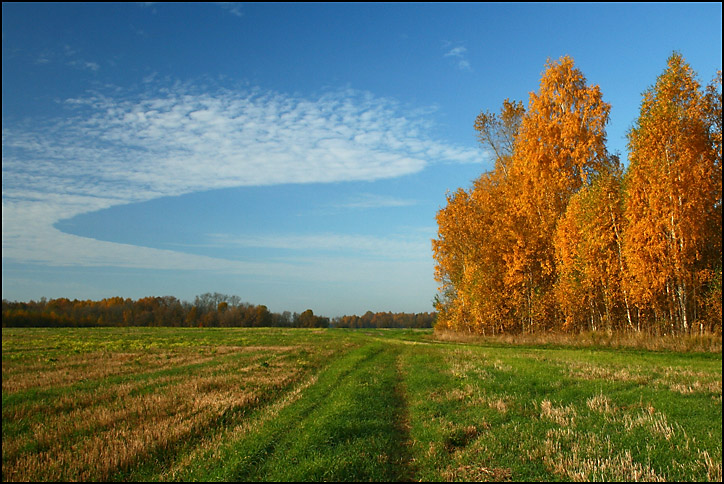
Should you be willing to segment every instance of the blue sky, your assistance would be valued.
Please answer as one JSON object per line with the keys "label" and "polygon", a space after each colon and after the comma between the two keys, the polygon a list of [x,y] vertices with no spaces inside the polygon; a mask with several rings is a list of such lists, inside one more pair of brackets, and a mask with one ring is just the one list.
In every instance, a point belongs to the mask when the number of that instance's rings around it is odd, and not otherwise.
{"label": "blue sky", "polygon": [[187,301],[204,292],[230,293],[275,311],[311,309],[328,316],[378,311],[430,312],[436,291],[430,240],[436,236],[435,213],[444,204],[446,191],[470,186],[472,180],[492,166],[492,158],[476,141],[472,123],[481,110],[497,111],[505,98],[528,101],[528,94],[537,89],[546,60],[570,54],[591,84],[598,84],[612,108],[608,134],[608,150],[626,155],[626,133],[638,115],[642,92],[656,81],[673,50],[680,52],[706,85],[721,67],[722,3],[488,4],[455,3],[179,4],[70,4],[2,3],[2,298],[12,300],[65,297],[84,299],[173,295]]}

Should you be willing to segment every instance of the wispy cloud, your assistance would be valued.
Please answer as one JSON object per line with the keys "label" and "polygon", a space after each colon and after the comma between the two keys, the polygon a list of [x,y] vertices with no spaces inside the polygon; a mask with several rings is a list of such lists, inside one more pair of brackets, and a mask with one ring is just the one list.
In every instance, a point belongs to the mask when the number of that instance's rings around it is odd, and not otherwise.
{"label": "wispy cloud", "polygon": [[311,251],[315,252],[319,251],[341,253],[353,253],[357,257],[361,257],[388,260],[411,260],[420,259],[430,261],[430,246],[429,239],[412,236],[391,235],[383,237],[377,236],[354,234],[322,233],[323,234],[299,235],[280,234],[276,235],[251,235],[211,234],[207,236],[209,241],[214,247],[233,248],[253,248],[280,249],[298,253]]}
{"label": "wispy cloud", "polygon": [[235,2],[214,2],[219,6],[233,15],[239,17],[243,17],[243,12],[241,9],[241,3]]}
{"label": "wispy cloud", "polygon": [[[152,89],[141,93],[97,93],[85,97],[65,100],[68,115],[60,119],[35,120],[31,123],[3,119],[3,258],[15,261],[34,261],[58,265],[147,264],[156,268],[163,259],[169,264],[196,264],[164,253],[154,257],[152,249],[143,249],[143,257],[134,256],[131,246],[118,250],[117,245],[70,236],[53,229],[55,221],[115,205],[206,190],[241,186],[385,179],[418,172],[430,164],[441,162],[465,163],[481,161],[478,150],[450,145],[431,138],[432,124],[423,116],[405,111],[395,102],[352,90],[329,92],[310,99],[257,89],[245,90],[217,89],[203,92],[191,84],[160,85],[149,80]],[[406,201],[369,196],[349,201],[359,207],[399,204]]]}
{"label": "wispy cloud", "polygon": [[[455,61],[457,66],[460,70],[464,70],[468,71],[472,70],[469,62],[467,58],[467,48],[463,46],[458,45],[449,49],[444,55],[444,57],[450,57]],[[448,44],[448,48],[450,43],[445,43]]]}
{"label": "wispy cloud", "polygon": [[100,65],[94,62],[81,60],[72,60],[67,63],[67,65],[78,68],[93,71],[91,72],[96,72],[100,69]]}
{"label": "wispy cloud", "polygon": [[81,57],[78,51],[66,43],[61,48],[51,49],[47,49],[36,56],[34,62],[40,65],[59,63],[73,68],[95,72],[99,71],[101,66],[95,62],[87,60]]}
{"label": "wispy cloud", "polygon": [[409,199],[405,199],[383,195],[367,193],[362,193],[347,201],[338,204],[334,207],[341,208],[364,209],[391,208],[396,207],[406,207],[416,205],[417,201]]}
{"label": "wispy cloud", "polygon": [[435,162],[472,162],[480,160],[476,150],[451,146],[431,139],[422,133],[431,129],[425,120],[406,117],[394,103],[351,91],[329,93],[312,100],[256,90],[249,92],[222,90],[212,93],[197,93],[188,88],[176,86],[148,96],[122,100],[99,95],[65,101],[70,113],[67,119],[50,122],[40,129],[4,123],[4,195],[12,197],[36,188],[40,192],[83,194],[99,198],[114,193],[130,202],[203,190],[240,186],[384,179],[414,173]]}

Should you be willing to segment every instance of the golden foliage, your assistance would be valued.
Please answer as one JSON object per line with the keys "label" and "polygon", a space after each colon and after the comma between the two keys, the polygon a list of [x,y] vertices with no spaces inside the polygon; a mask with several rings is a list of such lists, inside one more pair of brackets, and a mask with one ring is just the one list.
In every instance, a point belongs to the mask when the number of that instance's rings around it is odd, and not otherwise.
{"label": "golden foliage", "polygon": [[484,334],[550,331],[627,330],[657,332],[691,332],[696,321],[699,331],[721,331],[721,307],[711,303],[721,292],[721,73],[704,92],[680,54],[673,54],[666,70],[644,95],[640,115],[629,135],[630,165],[626,173],[606,148],[606,126],[611,108],[596,85],[590,85],[569,56],[547,63],[537,92],[530,94],[528,106],[506,99],[499,114],[481,112],[474,125],[481,143],[495,155],[495,168],[477,179],[470,190],[457,189],[437,215],[438,237],[433,243],[435,276],[440,285],[438,328]]}
{"label": "golden foliage", "polygon": [[721,265],[721,165],[717,158],[708,112],[708,105],[692,70],[678,53],[670,57],[667,68],[652,88],[645,92],[638,121],[629,133],[630,165],[627,175],[626,217],[628,221],[626,251],[630,292],[639,306],[648,306],[657,319],[666,319],[678,330],[687,332],[697,315],[699,294],[703,292],[706,271]]}

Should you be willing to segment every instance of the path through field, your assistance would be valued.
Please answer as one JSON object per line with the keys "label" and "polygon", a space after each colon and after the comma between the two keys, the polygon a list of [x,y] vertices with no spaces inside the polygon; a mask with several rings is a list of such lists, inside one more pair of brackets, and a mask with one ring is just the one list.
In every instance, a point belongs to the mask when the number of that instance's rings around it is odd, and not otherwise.
{"label": "path through field", "polygon": [[405,480],[411,476],[407,469],[410,463],[405,404],[400,389],[401,381],[397,364],[400,353],[399,345],[375,343],[353,349],[339,358],[314,377],[316,381],[306,389],[304,397],[283,409],[273,421],[266,422],[252,437],[228,444],[218,451],[222,463],[210,474],[200,467],[193,467],[199,471],[183,477],[183,481],[208,478],[229,481],[269,480],[274,481],[332,481],[336,480],[387,481]]}

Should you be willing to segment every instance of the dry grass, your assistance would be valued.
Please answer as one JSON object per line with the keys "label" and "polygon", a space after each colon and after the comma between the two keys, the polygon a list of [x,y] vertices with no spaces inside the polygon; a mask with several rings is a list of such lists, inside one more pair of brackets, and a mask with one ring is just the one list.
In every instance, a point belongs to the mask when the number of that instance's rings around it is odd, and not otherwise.
{"label": "dry grass", "polygon": [[653,468],[634,461],[629,450],[617,451],[608,437],[600,437],[595,434],[577,432],[569,428],[563,429],[549,429],[543,448],[543,462],[552,472],[563,477],[577,482],[596,481],[610,481],[629,482],[636,481],[659,482],[666,481],[663,477],[659,476]]}
{"label": "dry grass", "polygon": [[661,436],[667,440],[671,440],[675,433],[674,426],[669,423],[665,414],[658,412],[652,407],[648,407],[636,415],[625,414],[620,420],[627,432],[637,427],[643,428],[650,434]]}
{"label": "dry grass", "polygon": [[671,390],[682,394],[709,393],[721,396],[722,392],[722,374],[714,375],[708,372],[698,371],[694,371],[686,369],[674,368],[669,367],[664,369],[664,376],[656,382],[666,386]]}
{"label": "dry grass", "polygon": [[31,389],[45,389],[66,386],[88,380],[97,380],[113,376],[138,374],[140,370],[150,371],[157,369],[169,367],[204,363],[216,358],[196,353],[190,353],[181,354],[161,352],[151,353],[117,353],[95,352],[91,353],[64,357],[60,356],[49,362],[45,361],[23,366],[4,364],[3,371],[2,391],[11,393]]}
{"label": "dry grass", "polygon": [[650,383],[652,379],[652,373],[641,368],[633,366],[622,367],[611,364],[600,364],[583,361],[562,360],[554,362],[555,365],[562,368],[567,375],[573,379],[585,381],[602,380],[611,383],[634,383],[638,385],[645,385]]}
{"label": "dry grass", "polygon": [[601,394],[595,396],[587,399],[586,403],[588,408],[595,412],[606,414],[613,414],[616,410],[616,409],[610,398],[609,398],[601,393]]}
{"label": "dry grass", "polygon": [[112,352],[100,351],[75,355],[62,355],[20,365],[15,362],[3,362],[3,370],[2,391],[11,393],[31,389],[44,389],[66,386],[88,380],[96,380],[114,376],[138,374],[142,371],[150,371],[166,368],[206,363],[227,355],[249,353],[285,353],[297,350],[297,346],[219,346],[212,349],[202,348],[192,350],[187,348],[180,351],[162,351]]}
{"label": "dry grass", "polygon": [[477,380],[484,380],[490,377],[485,368],[487,366],[492,366],[492,362],[488,360],[488,355],[485,353],[472,351],[465,349],[456,349],[452,351],[445,354],[445,362],[447,366],[447,371],[456,379],[464,380],[472,376]]}
{"label": "dry grass", "polygon": [[[25,366],[18,362],[3,364],[3,394],[8,395],[30,389],[61,389],[61,396],[51,399],[29,400],[22,404],[3,406],[3,423],[25,426],[24,430],[10,434],[3,433],[3,481],[105,480],[137,463],[194,439],[214,441],[213,435],[221,420],[242,418],[243,413],[297,382],[304,374],[303,368],[297,365],[296,347],[219,347],[211,355],[185,350],[181,353],[117,354],[98,354],[74,355],[62,361],[58,357],[57,366],[43,371],[41,365]],[[109,383],[74,392],[62,392],[63,387],[86,380],[97,380],[116,375],[129,375],[128,380],[121,383]],[[167,368],[180,369],[171,375],[156,375],[151,372]],[[147,378],[133,379],[146,374]]]}
{"label": "dry grass", "polygon": [[540,404],[540,418],[550,420],[562,427],[574,426],[577,413],[575,407],[571,405],[569,406],[557,406],[545,398]]}
{"label": "dry grass", "polygon": [[[666,474],[662,474],[649,465],[633,458],[631,450],[612,443],[610,434],[602,434],[577,429],[569,418],[576,415],[574,407],[562,407],[545,400],[540,405],[541,417],[557,423],[558,427],[547,431],[541,454],[534,457],[542,459],[547,469],[560,476],[575,481],[638,481],[659,482],[668,480]],[[604,415],[609,423],[625,432],[642,431],[652,439],[666,441],[668,445],[691,452],[695,449],[698,458],[681,468],[693,473],[698,469],[704,469],[709,481],[721,481],[721,462],[712,458],[708,452],[700,449],[695,439],[690,438],[679,424],[669,422],[667,416],[649,404],[642,404],[636,408],[626,409],[616,406],[609,397],[601,393],[586,400],[586,406],[593,412]]]}
{"label": "dry grass", "polygon": [[514,399],[507,395],[488,394],[485,390],[468,384],[460,388],[454,388],[444,392],[434,391],[428,396],[432,401],[439,402],[459,402],[467,407],[475,407],[484,406],[492,409],[504,415],[514,404]]}
{"label": "dry grass", "polygon": [[553,363],[563,368],[570,377],[580,380],[603,380],[609,382],[631,382],[641,385],[659,385],[681,394],[708,393],[715,395],[722,395],[722,375],[704,371],[694,371],[686,369],[668,367],[663,369],[663,374],[657,377],[651,370],[636,366],[618,367],[611,364],[604,365],[580,361],[565,360]]}
{"label": "dry grass", "polygon": [[722,482],[722,463],[720,459],[718,462],[714,461],[707,451],[703,451],[699,450],[698,454],[700,458],[699,461],[704,469],[706,470],[707,476],[707,480],[710,482]]}
{"label": "dry grass", "polygon": [[[166,448],[196,433],[203,433],[215,419],[227,413],[256,406],[269,385],[254,385],[248,381],[235,381],[232,377],[207,376],[187,379],[162,392],[123,399],[123,403],[115,407],[93,406],[42,420],[31,427],[32,438],[43,451],[36,453],[21,453],[28,442],[3,443],[4,454],[14,463],[3,467],[3,477],[12,480],[24,480],[28,478],[40,480],[104,480],[110,478],[112,473],[125,468],[142,457],[147,457],[158,448]],[[266,375],[264,379],[267,384],[273,381],[281,388],[292,379],[294,372],[290,370],[285,374]],[[87,437],[74,438],[74,434]],[[74,440],[74,446],[66,445]],[[250,391],[243,387],[253,386]]]}
{"label": "dry grass", "polygon": [[605,332],[587,332],[575,334],[552,332],[547,333],[527,334],[482,335],[475,333],[468,333],[437,329],[433,332],[435,340],[479,344],[495,344],[537,346],[542,345],[568,346],[575,347],[601,347],[643,349],[658,351],[662,350],[684,352],[722,353],[722,336],[713,334],[695,335],[654,336],[643,333]]}
{"label": "dry grass", "polygon": [[512,470],[508,468],[492,467],[486,467],[479,465],[460,465],[456,467],[450,467],[442,471],[442,476],[445,481],[451,482],[455,481],[472,482],[501,482],[510,481],[512,477]]}
{"label": "dry grass", "polygon": [[246,420],[230,429],[219,432],[202,438],[198,445],[181,459],[174,463],[173,466],[159,476],[160,481],[177,480],[189,466],[201,456],[208,456],[212,459],[218,459],[219,448],[226,442],[232,442],[237,441],[245,435],[258,429],[266,422],[276,417],[282,409],[299,400],[304,390],[314,384],[318,378],[315,374],[296,387],[282,398],[266,407],[259,415],[250,420]]}

